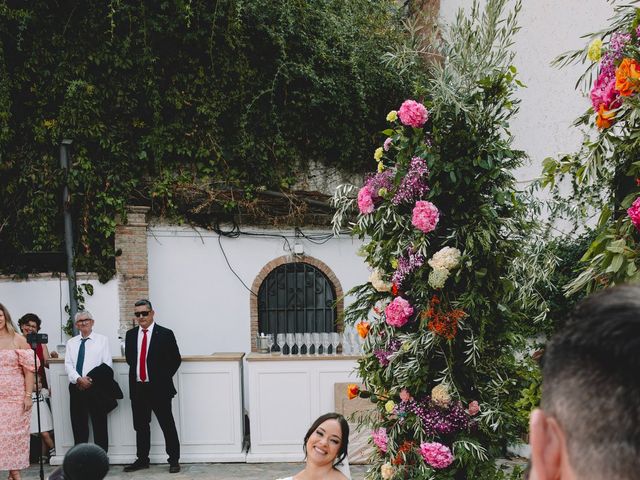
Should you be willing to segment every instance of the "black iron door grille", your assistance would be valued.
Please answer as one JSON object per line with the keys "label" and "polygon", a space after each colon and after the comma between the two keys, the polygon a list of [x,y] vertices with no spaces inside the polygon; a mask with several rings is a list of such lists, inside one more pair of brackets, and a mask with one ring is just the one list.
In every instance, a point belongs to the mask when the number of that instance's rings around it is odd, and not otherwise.
{"label": "black iron door grille", "polygon": [[336,332],[336,319],[337,313],[335,303],[336,297],[335,288],[324,273],[312,265],[301,262],[282,264],[270,272],[261,285],[258,294],[258,328],[261,333],[297,333]]}

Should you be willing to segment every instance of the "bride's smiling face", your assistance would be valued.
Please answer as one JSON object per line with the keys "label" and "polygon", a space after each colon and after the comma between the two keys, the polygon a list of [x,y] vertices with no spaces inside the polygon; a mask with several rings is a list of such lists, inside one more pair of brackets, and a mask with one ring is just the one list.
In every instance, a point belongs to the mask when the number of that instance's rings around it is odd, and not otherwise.
{"label": "bride's smiling face", "polygon": [[340,424],[336,419],[329,419],[322,423],[312,432],[307,441],[306,446],[307,460],[319,465],[330,464],[332,465],[338,455],[342,441],[342,432]]}

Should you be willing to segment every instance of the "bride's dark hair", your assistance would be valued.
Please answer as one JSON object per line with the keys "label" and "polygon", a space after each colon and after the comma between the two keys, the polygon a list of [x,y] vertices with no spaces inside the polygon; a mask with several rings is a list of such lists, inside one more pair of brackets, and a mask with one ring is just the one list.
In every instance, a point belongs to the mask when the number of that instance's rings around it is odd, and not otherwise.
{"label": "bride's dark hair", "polygon": [[330,412],[320,416],[313,423],[305,435],[303,443],[303,449],[306,457],[307,456],[306,445],[308,440],[314,431],[323,423],[328,420],[336,420],[340,423],[342,437],[341,440],[341,444],[334,465],[341,463],[347,455],[348,451],[349,433],[349,426],[343,415],[334,412]]}

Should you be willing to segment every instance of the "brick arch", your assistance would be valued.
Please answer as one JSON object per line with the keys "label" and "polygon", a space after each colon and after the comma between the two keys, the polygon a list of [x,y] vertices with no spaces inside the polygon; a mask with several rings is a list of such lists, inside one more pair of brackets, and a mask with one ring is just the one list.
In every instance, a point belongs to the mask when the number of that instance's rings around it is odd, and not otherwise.
{"label": "brick arch", "polygon": [[268,262],[260,271],[252,283],[251,291],[256,293],[250,296],[250,314],[251,336],[251,348],[252,352],[257,351],[256,344],[256,337],[258,333],[258,299],[257,294],[263,282],[270,273],[279,266],[290,263],[305,263],[313,266],[324,273],[335,289],[336,297],[336,314],[338,331],[342,331],[343,324],[342,319],[344,308],[344,295],[342,287],[337,277],[328,265],[316,258],[307,255],[299,256],[284,255]]}

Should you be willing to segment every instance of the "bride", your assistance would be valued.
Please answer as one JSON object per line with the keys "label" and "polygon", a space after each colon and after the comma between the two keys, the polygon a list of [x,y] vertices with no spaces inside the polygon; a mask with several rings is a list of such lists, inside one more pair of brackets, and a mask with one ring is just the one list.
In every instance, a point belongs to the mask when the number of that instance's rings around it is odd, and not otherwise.
{"label": "bride", "polygon": [[349,427],[345,418],[337,413],[328,413],[319,417],[312,425],[305,435],[303,447],[305,454],[305,468],[293,477],[288,477],[280,480],[350,480],[347,456],[349,433]]}

